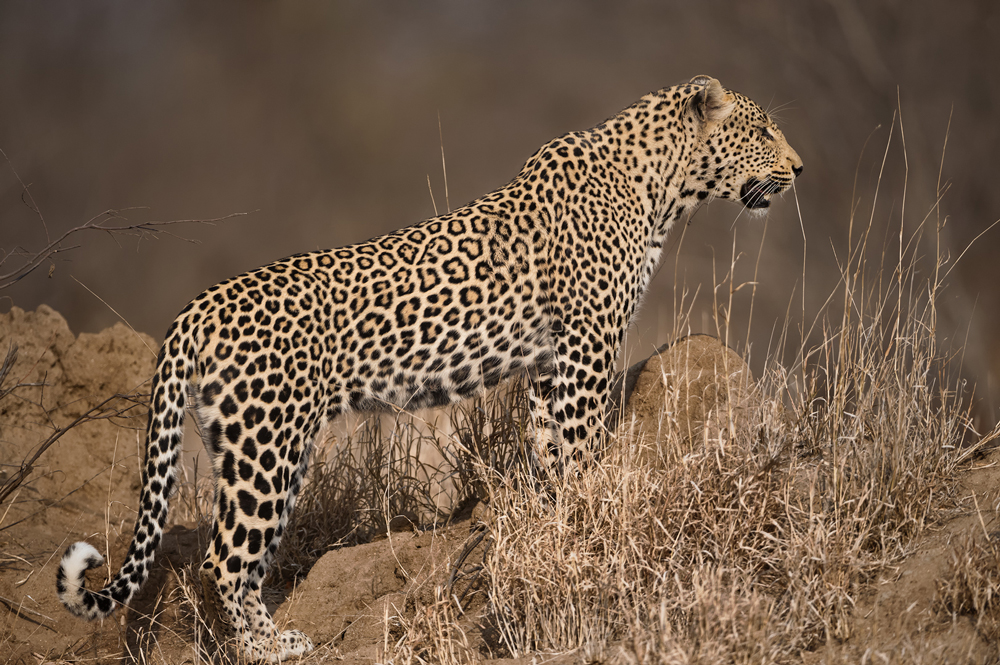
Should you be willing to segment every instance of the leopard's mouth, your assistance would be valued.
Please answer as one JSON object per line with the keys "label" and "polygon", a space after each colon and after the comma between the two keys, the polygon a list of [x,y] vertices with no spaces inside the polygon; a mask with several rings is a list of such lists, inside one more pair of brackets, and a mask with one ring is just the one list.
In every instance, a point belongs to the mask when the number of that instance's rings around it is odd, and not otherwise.
{"label": "leopard's mouth", "polygon": [[760,209],[770,207],[770,197],[774,194],[779,192],[783,189],[781,184],[769,178],[762,180],[752,177],[743,184],[740,193],[740,198],[743,204],[749,209]]}

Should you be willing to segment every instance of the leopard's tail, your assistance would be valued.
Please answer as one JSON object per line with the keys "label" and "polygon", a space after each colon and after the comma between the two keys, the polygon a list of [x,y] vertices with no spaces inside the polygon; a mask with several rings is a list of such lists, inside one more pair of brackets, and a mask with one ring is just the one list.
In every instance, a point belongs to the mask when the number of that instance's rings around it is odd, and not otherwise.
{"label": "leopard's tail", "polygon": [[181,453],[184,415],[187,387],[196,366],[194,343],[190,336],[181,332],[176,321],[160,351],[154,376],[146,437],[145,465],[142,470],[142,487],[132,543],[120,570],[99,592],[86,589],[84,575],[87,570],[101,566],[104,560],[100,553],[87,542],[77,542],[69,546],[62,557],[57,574],[57,591],[60,599],[67,609],[76,616],[89,620],[107,617],[119,605],[127,604],[147,579],[161,538],[168,511],[168,500],[175,491]]}

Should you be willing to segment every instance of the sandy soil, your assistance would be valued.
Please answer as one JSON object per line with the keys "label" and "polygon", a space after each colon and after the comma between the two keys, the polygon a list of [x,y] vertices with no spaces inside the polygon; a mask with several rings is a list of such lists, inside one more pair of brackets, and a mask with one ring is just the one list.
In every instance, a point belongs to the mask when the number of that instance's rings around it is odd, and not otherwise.
{"label": "sandy soil", "polygon": [[[67,544],[83,537],[108,554],[109,569],[94,571],[90,584],[98,586],[122,559],[130,540],[139,480],[138,465],[145,410],[136,406],[120,417],[86,423],[68,432],[41,456],[25,482],[0,507],[0,663],[35,663],[69,661],[116,662],[141,650],[153,662],[200,662],[193,645],[199,625],[192,616],[197,601],[183,582],[201,559],[206,534],[198,528],[195,511],[184,504],[172,506],[172,521],[149,582],[128,611],[95,625],[69,617],[56,598],[54,578],[59,555]],[[451,570],[476,532],[471,515],[439,530],[394,532],[372,543],[327,552],[298,586],[268,591],[278,624],[305,630],[319,646],[311,661],[375,662],[400,637],[402,626],[434,601],[434,587],[448,584]],[[16,308],[0,318],[0,354],[13,342],[19,349],[17,361],[0,389],[0,396],[15,383],[25,384],[0,400],[0,483],[11,477],[42,441],[112,394],[143,391],[153,370],[155,343],[151,338],[119,324],[100,333],[75,336],[58,313],[44,306],[31,313]],[[957,537],[971,531],[996,530],[1000,473],[997,454],[978,460],[962,479],[963,513],[921,536],[906,562],[859,595],[854,636],[848,642],[803,655],[805,662],[853,662],[869,649],[890,655],[917,654],[913,662],[998,662],[997,645],[983,638],[967,616],[952,619],[934,611],[935,582],[943,573]],[[481,620],[482,594],[474,589],[464,600],[468,611],[461,624],[471,645],[485,661],[504,654]],[[451,592],[463,593],[471,580],[460,580]],[[463,561],[473,565],[481,553],[473,550]],[[189,451],[200,444],[188,439]]]}

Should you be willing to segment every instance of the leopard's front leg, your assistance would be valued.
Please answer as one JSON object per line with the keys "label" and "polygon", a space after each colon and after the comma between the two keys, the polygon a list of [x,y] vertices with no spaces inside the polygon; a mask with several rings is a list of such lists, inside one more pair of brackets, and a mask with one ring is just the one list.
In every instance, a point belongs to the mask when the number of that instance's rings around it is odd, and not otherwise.
{"label": "leopard's front leg", "polygon": [[604,440],[603,416],[610,389],[617,345],[598,334],[596,326],[588,326],[582,322],[575,326],[558,326],[553,335],[554,358],[550,372],[539,377],[532,390],[536,428],[536,449],[537,460],[543,468],[560,472],[571,470],[577,471],[591,463],[602,451]]}

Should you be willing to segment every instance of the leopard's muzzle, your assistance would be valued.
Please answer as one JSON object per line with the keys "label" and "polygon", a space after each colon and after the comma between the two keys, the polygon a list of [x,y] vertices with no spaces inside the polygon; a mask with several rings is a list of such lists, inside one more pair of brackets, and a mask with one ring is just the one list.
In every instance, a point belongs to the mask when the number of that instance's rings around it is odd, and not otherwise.
{"label": "leopard's muzzle", "polygon": [[742,185],[740,193],[740,198],[743,204],[749,209],[760,209],[770,207],[770,196],[783,190],[782,184],[770,178],[763,180],[751,177]]}

